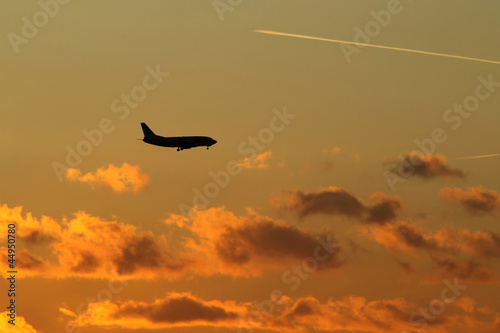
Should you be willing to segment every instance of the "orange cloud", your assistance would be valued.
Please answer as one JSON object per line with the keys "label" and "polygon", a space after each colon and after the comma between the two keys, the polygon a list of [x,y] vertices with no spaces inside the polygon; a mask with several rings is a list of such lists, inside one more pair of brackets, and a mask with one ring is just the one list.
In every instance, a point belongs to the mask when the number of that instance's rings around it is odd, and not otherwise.
{"label": "orange cloud", "polygon": [[467,332],[474,333],[492,333],[497,331],[500,320],[500,315],[489,308],[478,308],[475,301],[469,297],[459,298],[455,301],[444,303],[444,310],[432,317],[423,310],[429,311],[430,304],[416,304],[401,298],[368,301],[365,297],[349,296],[339,299],[329,299],[323,302],[311,296],[293,300],[284,295],[275,299],[261,302],[242,302],[213,300],[207,301],[187,293],[169,293],[166,297],[149,302],[131,300],[117,303],[105,302],[91,303],[83,314],[77,316],[68,311],[76,324],[81,327],[88,326],[107,328],[149,329],[153,330],[177,327],[216,327],[246,332],[265,330],[279,332],[309,332],[313,331],[382,333],[389,332],[414,332],[428,329],[437,333]]}
{"label": "orange cloud", "polygon": [[466,229],[462,229],[454,232],[444,228],[434,233],[426,231],[414,225],[403,222],[397,222],[392,224],[363,229],[364,233],[392,251],[405,251],[410,252],[415,249],[451,254],[468,253],[478,257],[493,257],[500,258],[500,234],[492,232],[488,233],[480,231],[472,232]]}
{"label": "orange cloud", "polygon": [[136,193],[148,187],[149,177],[147,174],[141,174],[139,170],[140,166],[132,166],[127,163],[123,163],[122,167],[117,167],[110,163],[107,168],[103,167],[99,168],[96,172],[90,172],[84,175],[82,173],[79,169],[71,168],[66,171],[65,178],[71,181],[76,181],[89,184],[94,187],[99,185],[110,187],[113,191],[121,193],[122,192],[128,192],[132,191]]}
{"label": "orange cloud", "polygon": [[425,282],[440,282],[445,278],[458,277],[462,280],[472,283],[491,283],[498,282],[498,273],[480,261],[489,258],[500,258],[500,234],[477,231],[473,232],[464,229],[453,232],[445,228],[434,233],[425,231],[417,226],[402,222],[362,229],[363,233],[383,245],[394,254],[405,252],[416,256],[420,253],[426,253],[432,261],[434,267]]}
{"label": "orange cloud", "polygon": [[415,329],[409,322],[411,304],[401,299],[368,301],[363,297],[349,296],[339,300],[335,300],[331,298],[325,303],[321,303],[316,299],[312,297],[302,298],[298,300],[288,309],[284,311],[284,315],[290,323],[296,323],[313,330],[324,331],[339,331],[344,332],[348,331],[359,332],[399,332],[411,329]]}
{"label": "orange cloud", "polygon": [[247,169],[264,169],[269,167],[269,163],[268,160],[272,157],[272,153],[271,151],[267,151],[257,155],[252,159],[246,157],[237,161],[237,165],[242,168]]}
{"label": "orange cloud", "polygon": [[358,197],[342,188],[332,187],[324,189],[305,193],[299,190],[286,190],[274,194],[270,202],[274,206],[292,211],[302,217],[315,214],[342,215],[350,217],[354,217],[364,221],[382,224],[395,219],[395,212],[403,207],[399,197],[389,197],[382,193],[378,192],[370,196],[370,200],[376,204],[372,206],[367,206]]}
{"label": "orange cloud", "polygon": [[[7,226],[12,223],[16,225],[16,237],[31,243],[34,243],[53,240],[59,236],[61,232],[61,227],[56,221],[49,217],[43,215],[41,219],[34,218],[31,213],[27,213],[25,217],[22,216],[22,205],[11,209],[5,204],[0,206],[0,225],[3,230],[7,230]],[[0,233],[0,239],[7,239],[7,233]]]}
{"label": "orange cloud", "polygon": [[459,236],[459,242],[461,247],[465,250],[477,256],[484,257],[493,257],[500,258],[500,233],[490,232],[488,233],[480,231],[472,232],[468,230],[464,229],[458,232]]}
{"label": "orange cloud", "polygon": [[491,269],[487,267],[482,263],[477,260],[472,258],[462,261],[448,257],[441,259],[433,256],[433,273],[423,282],[434,283],[440,283],[445,279],[457,278],[461,281],[468,283],[499,283],[499,276]]}
{"label": "orange cloud", "polygon": [[431,318],[422,312],[422,308],[428,308],[430,304],[422,304],[418,305],[402,298],[368,301],[363,297],[349,296],[339,300],[330,298],[325,304],[312,297],[301,298],[285,309],[282,316],[292,328],[305,327],[304,331],[355,332],[379,333],[384,332],[419,332],[427,330],[438,333],[449,333],[461,331],[474,333],[487,332],[491,333],[497,331],[500,316],[496,314],[485,315],[476,309],[468,313],[464,313],[462,307],[452,303],[446,304],[443,312]]}
{"label": "orange cloud", "polygon": [[77,316],[67,309],[60,309],[63,313],[75,318],[74,322],[81,327],[90,325],[107,328],[118,327],[130,329],[163,329],[177,327],[195,327],[204,326],[234,328],[238,328],[238,318],[246,314],[246,307],[231,301],[222,301],[216,300],[206,301],[187,293],[169,293],[163,298],[158,299],[150,303],[131,300],[119,303],[103,302],[90,303],[84,313]]}
{"label": "orange cloud", "polygon": [[19,333],[41,333],[35,329],[29,324],[28,324],[23,316],[16,315],[15,321],[15,325],[8,324],[8,321],[12,319],[8,316],[9,312],[5,310],[5,312],[0,313],[0,332]]}
{"label": "orange cloud", "polygon": [[[0,207],[0,211],[11,216],[9,220],[2,219],[2,224],[16,221],[17,227],[17,234],[20,240],[45,244],[50,248],[52,255],[45,259],[32,254],[26,249],[18,249],[16,257],[16,264],[24,276],[42,275],[46,277],[63,278],[74,276],[92,278],[113,278],[118,275],[143,278],[151,278],[159,275],[178,276],[188,264],[189,259],[182,257],[174,258],[167,248],[167,242],[165,236],[161,235],[156,236],[151,232],[141,232],[134,226],[115,221],[108,221],[90,215],[84,212],[79,212],[71,219],[64,219],[59,223],[48,217],[44,217],[41,221],[34,218],[28,213],[24,219],[21,215],[21,206],[10,210],[6,205]],[[5,273],[7,263],[6,248],[2,247],[0,255],[3,261],[0,265]],[[44,240],[50,238],[50,243]]]}
{"label": "orange cloud", "polygon": [[331,149],[324,149],[323,151],[323,155],[327,157],[332,157],[338,154],[341,150],[341,148],[336,146],[337,147],[335,147]]}
{"label": "orange cloud", "polygon": [[[394,252],[403,251],[410,252],[414,249],[439,249],[440,247],[437,239],[431,235],[426,234],[420,229],[412,225],[402,222],[396,222],[396,223],[380,227],[375,227],[363,229],[363,232],[370,237],[374,239],[379,243],[384,245],[385,247]],[[441,244],[441,249],[442,247],[444,244]]]}
{"label": "orange cloud", "polygon": [[240,217],[222,207],[203,210],[194,210],[188,218],[178,215],[172,215],[165,222],[170,225],[176,225],[186,229],[191,233],[192,237],[186,239],[184,246],[192,256],[198,258],[197,272],[201,274],[227,274],[237,276],[260,276],[265,268],[286,269],[293,263],[317,256],[323,258],[316,260],[317,270],[334,270],[344,265],[344,260],[340,259],[341,248],[326,230],[320,233],[305,231],[301,230],[282,221],[259,215],[248,208],[246,215]]}
{"label": "orange cloud", "polygon": [[104,275],[109,275],[110,270],[113,274],[140,277],[154,277],[160,274],[172,275],[180,272],[187,263],[181,259],[175,259],[168,251],[165,236],[157,236],[150,232],[139,232],[135,226],[115,221],[106,221],[79,211],[73,219],[67,222],[61,240],[51,244],[52,250],[58,256],[59,265],[67,270],[67,274],[98,277]]}
{"label": "orange cloud", "polygon": [[469,188],[469,191],[465,191],[459,188],[451,188],[447,187],[440,190],[439,195],[442,200],[451,203],[458,203],[464,207],[468,211],[474,214],[491,214],[496,209],[500,207],[500,193],[494,190],[487,190],[481,186],[479,187],[473,187]]}
{"label": "orange cloud", "polygon": [[[81,211],[69,219],[65,218],[58,222],[46,216],[41,222],[27,214],[25,218],[21,214],[21,206],[13,209],[3,206],[4,213],[16,218],[20,231],[25,225],[33,225],[33,229],[38,231],[37,247],[22,248],[23,243],[19,243],[16,259],[17,266],[24,276],[42,276],[50,278],[78,277],[96,279],[114,279],[118,277],[141,279],[161,277],[173,279],[193,273],[208,276],[219,274],[234,276],[259,276],[266,269],[287,269],[293,264],[307,261],[305,265],[316,265],[313,270],[324,271],[335,270],[344,265],[344,260],[340,258],[341,248],[327,231],[313,232],[301,230],[282,221],[261,216],[250,210],[243,216],[237,216],[233,213],[222,208],[214,208],[206,210],[195,210],[188,220],[180,215],[172,215],[166,222],[173,227],[185,228],[188,233],[183,239],[183,247],[178,249],[168,244],[166,234],[156,234],[146,231],[140,231],[133,225],[111,220],[106,220]],[[4,246],[0,251],[0,268],[4,275],[7,270],[7,252]],[[20,233],[20,240],[32,239],[32,232]],[[31,252],[32,248],[44,254],[43,258]]]}
{"label": "orange cloud", "polygon": [[335,147],[330,149],[325,149],[322,151],[323,155],[326,159],[323,161],[323,165],[321,169],[321,170],[325,171],[331,169],[333,166],[334,165],[333,158],[335,156],[339,153],[340,153],[341,149],[339,147]]}

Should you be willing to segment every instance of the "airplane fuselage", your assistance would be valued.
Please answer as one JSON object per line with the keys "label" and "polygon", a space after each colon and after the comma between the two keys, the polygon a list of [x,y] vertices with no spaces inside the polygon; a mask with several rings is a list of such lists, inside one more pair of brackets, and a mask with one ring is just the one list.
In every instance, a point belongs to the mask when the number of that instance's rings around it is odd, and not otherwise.
{"label": "airplane fuselage", "polygon": [[158,146],[175,148],[179,151],[180,150],[189,149],[194,147],[205,146],[208,148],[218,142],[210,137],[204,136],[193,136],[171,137],[165,137],[157,135],[144,123],[140,123],[144,134],[143,142]]}
{"label": "airplane fuselage", "polygon": [[216,141],[209,137],[203,136],[194,136],[172,137],[166,137],[155,135],[157,136],[146,137],[142,140],[145,142],[153,145],[165,147],[178,148],[181,150],[185,149],[189,149],[195,147],[204,146],[209,147],[216,143]]}

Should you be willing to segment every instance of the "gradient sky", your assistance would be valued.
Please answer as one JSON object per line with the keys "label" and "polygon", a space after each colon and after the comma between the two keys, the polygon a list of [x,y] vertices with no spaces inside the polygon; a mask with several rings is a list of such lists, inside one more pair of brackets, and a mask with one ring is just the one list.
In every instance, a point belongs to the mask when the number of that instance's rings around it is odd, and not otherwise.
{"label": "gradient sky", "polygon": [[[372,15],[395,5],[399,11],[366,42],[499,61],[500,4],[493,1],[344,1],[130,1],[72,1],[54,6],[55,1],[1,1],[0,88],[2,100],[0,186],[0,207],[2,276],[6,277],[6,224],[17,223],[18,321],[15,332],[245,332],[413,332],[499,332],[500,186],[498,157],[465,160],[461,157],[499,153],[500,72],[498,65],[366,48],[347,59],[338,44],[253,33],[247,29],[260,29],[351,41],[376,19]],[[207,151],[204,147],[179,152],[138,142],[143,136],[139,122],[145,122],[159,135],[208,135],[219,141]],[[74,165],[67,164],[67,148],[75,150],[87,140],[84,131],[95,133],[104,120],[111,129]],[[120,98],[140,90],[151,71],[163,73],[141,101],[131,108]],[[323,262],[315,259],[309,273],[291,271],[309,261],[327,238],[336,244]],[[54,14],[34,32],[23,26],[36,19],[46,2]],[[455,280],[467,288],[446,304],[439,300]],[[228,177],[227,187],[215,185],[212,175],[225,173],[229,164],[241,171]],[[455,105],[477,101],[473,112],[454,113]],[[272,138],[252,149],[252,138],[265,136],[276,125]],[[196,194],[210,188],[218,193],[204,201]],[[6,280],[0,284],[3,305],[8,304]],[[416,142],[423,142],[428,150],[417,156],[409,153],[420,148]],[[12,330],[1,317],[0,330]],[[290,118],[280,121],[276,114],[290,114]],[[71,169],[57,173],[54,165]]]}

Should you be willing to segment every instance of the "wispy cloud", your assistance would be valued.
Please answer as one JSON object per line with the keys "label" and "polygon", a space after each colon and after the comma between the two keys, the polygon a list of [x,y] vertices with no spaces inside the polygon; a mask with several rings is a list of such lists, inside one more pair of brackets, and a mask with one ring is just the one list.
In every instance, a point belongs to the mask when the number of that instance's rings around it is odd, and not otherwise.
{"label": "wispy cloud", "polygon": [[463,261],[449,257],[442,258],[434,257],[432,258],[433,264],[433,273],[423,282],[434,283],[439,283],[443,281],[443,279],[447,279],[455,277],[462,281],[469,283],[498,283],[498,277],[493,270],[485,266],[484,264],[473,258],[469,258]]}
{"label": "wispy cloud", "polygon": [[463,206],[468,211],[474,214],[490,214],[494,212],[494,210],[500,207],[500,193],[494,190],[488,190],[482,187],[471,187],[468,191],[458,188],[451,188],[447,187],[440,190],[439,195],[443,201],[451,203],[457,203]]}
{"label": "wispy cloud", "polygon": [[399,221],[394,223],[381,226],[376,226],[363,229],[366,234],[392,251],[397,252],[403,251],[410,252],[416,249],[420,249],[437,253],[455,254],[462,253],[468,253],[478,257],[495,257],[500,259],[500,234],[494,232],[472,231],[465,229],[460,229],[455,231],[445,228],[443,228],[435,232],[427,231],[416,225]]}
{"label": "wispy cloud", "polygon": [[271,159],[272,155],[272,151],[267,151],[260,154],[257,154],[254,158],[250,158],[246,157],[237,161],[239,167],[246,169],[264,169],[269,167],[269,160]]}
{"label": "wispy cloud", "polygon": [[323,151],[323,155],[327,157],[332,157],[340,153],[341,149],[341,148],[336,146],[336,147],[329,149],[324,149]]}
{"label": "wispy cloud", "polygon": [[324,149],[322,152],[322,153],[325,158],[326,159],[322,162],[324,163],[322,170],[326,171],[332,168],[334,164],[333,160],[334,156],[335,156],[341,152],[341,148],[340,148],[336,146],[336,147],[329,149]]}
{"label": "wispy cloud", "polygon": [[431,260],[433,268],[430,272],[426,273],[425,281],[434,283],[439,282],[446,278],[458,277],[462,280],[471,283],[492,283],[498,281],[498,273],[491,267],[486,266],[489,258],[500,259],[500,234],[478,231],[472,232],[466,229],[454,231],[444,228],[435,232],[426,231],[422,228],[412,224],[398,221],[394,223],[381,226],[372,226],[363,228],[362,232],[369,237],[384,245],[387,249],[396,255],[406,253],[417,257],[422,253],[426,254]]}

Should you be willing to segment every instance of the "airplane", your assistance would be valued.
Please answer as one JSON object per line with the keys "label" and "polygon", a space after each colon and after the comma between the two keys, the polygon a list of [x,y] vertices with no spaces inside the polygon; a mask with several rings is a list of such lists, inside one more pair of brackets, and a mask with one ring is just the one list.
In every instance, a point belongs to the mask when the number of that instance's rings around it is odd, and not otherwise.
{"label": "airplane", "polygon": [[156,135],[143,121],[141,125],[144,135],[143,142],[154,145],[166,147],[177,148],[177,151],[181,151],[185,149],[189,149],[200,146],[206,146],[208,150],[210,146],[214,145],[217,141],[209,137],[203,136],[193,136],[171,137],[165,137]]}

